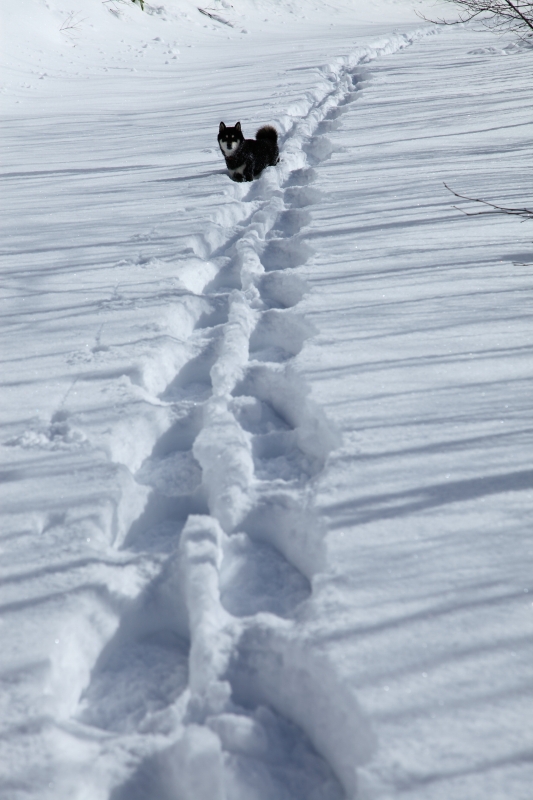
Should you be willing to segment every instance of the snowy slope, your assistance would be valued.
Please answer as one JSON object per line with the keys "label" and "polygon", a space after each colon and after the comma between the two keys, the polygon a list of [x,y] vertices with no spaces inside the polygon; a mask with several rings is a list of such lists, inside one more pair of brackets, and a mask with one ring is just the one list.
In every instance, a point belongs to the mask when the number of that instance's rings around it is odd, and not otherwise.
{"label": "snowy slope", "polygon": [[[503,217],[465,218],[452,208],[442,180],[462,191],[524,206],[529,201],[522,171],[530,124],[529,51],[483,34],[422,26],[408,3],[217,2],[207,9],[225,21],[208,18],[185,0],[137,6],[88,0],[71,9],[58,2],[25,1],[6,10],[2,86],[4,113],[2,292],[2,701],[1,786],[5,798],[76,798],[122,800],[275,800],[389,797],[529,800],[532,781],[531,639],[530,438],[531,249],[527,227]],[[219,120],[241,121],[248,136],[259,123],[273,122],[281,134],[282,162],[249,186],[231,183],[215,142]]]}
{"label": "snowy slope", "polygon": [[316,252],[302,273],[313,290],[300,306],[320,333],[303,351],[299,364],[318,404],[339,427],[344,444],[332,454],[314,497],[318,508],[328,521],[328,562],[335,572],[315,585],[310,618],[314,648],[324,648],[371,718],[380,748],[367,770],[389,794],[420,798],[530,798],[533,781],[531,522],[533,474],[531,460],[531,235],[527,226],[505,217],[462,218],[452,207],[443,180],[467,195],[497,197],[510,206],[532,201],[521,167],[530,131],[530,87],[521,80],[531,52],[501,53],[505,43],[466,33],[429,39],[354,76],[360,88],[337,130],[323,130],[334,152],[325,169],[317,165],[314,185],[328,200],[313,207],[313,221],[305,240]]}

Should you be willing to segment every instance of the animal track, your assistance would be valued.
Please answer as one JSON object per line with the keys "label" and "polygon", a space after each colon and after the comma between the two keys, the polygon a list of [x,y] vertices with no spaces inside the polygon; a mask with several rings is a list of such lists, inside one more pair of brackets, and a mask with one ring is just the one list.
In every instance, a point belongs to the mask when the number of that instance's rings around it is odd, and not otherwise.
{"label": "animal track", "polygon": [[288,359],[298,354],[302,348],[305,340],[315,333],[314,327],[302,317],[275,309],[270,309],[262,314],[250,338],[249,347],[250,356],[255,360],[280,362]]}
{"label": "animal track", "polygon": [[237,617],[252,616],[262,611],[285,617],[290,616],[294,608],[306,599],[310,594],[310,583],[300,572],[296,570],[271,545],[254,542],[244,533],[238,533],[229,538],[225,548],[220,573],[221,603],[228,612]]}
{"label": "animal track", "polygon": [[204,399],[208,396],[211,390],[211,382],[210,371],[217,358],[217,337],[208,339],[200,353],[185,364],[175,378],[167,387],[161,396],[165,400],[175,402],[188,399],[196,401]]}
{"label": "animal track", "polygon": [[329,158],[334,151],[334,147],[330,139],[323,135],[319,135],[314,137],[305,149],[311,164],[319,164]]}
{"label": "animal track", "polygon": [[266,308],[290,308],[298,304],[305,294],[307,290],[307,285],[304,279],[295,274],[274,272],[276,273],[265,274],[261,277],[257,284],[262,300]]}
{"label": "animal track", "polygon": [[285,237],[289,237],[299,233],[302,228],[310,223],[311,219],[311,215],[308,211],[304,211],[297,209],[288,209],[281,213],[275,228],[274,231],[279,232]]}
{"label": "animal track", "polygon": [[90,687],[83,697],[81,711],[77,717],[84,723],[115,733],[135,733],[147,726],[151,717],[159,712],[168,708],[186,689],[188,682],[188,643],[166,630],[128,638],[118,635],[105,650],[95,666]]}
{"label": "animal track", "polygon": [[267,243],[262,255],[261,261],[265,270],[269,271],[292,268],[300,266],[306,263],[308,259],[313,253],[312,248],[303,241],[294,237],[288,238],[283,238],[270,239]]}

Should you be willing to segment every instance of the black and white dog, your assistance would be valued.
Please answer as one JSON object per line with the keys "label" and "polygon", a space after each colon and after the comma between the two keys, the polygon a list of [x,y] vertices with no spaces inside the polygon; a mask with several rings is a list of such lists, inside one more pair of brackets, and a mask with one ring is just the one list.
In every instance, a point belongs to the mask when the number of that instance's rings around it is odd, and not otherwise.
{"label": "black and white dog", "polygon": [[225,159],[228,170],[232,179],[239,182],[250,181],[259,176],[267,166],[273,166],[279,162],[279,151],[277,141],[278,135],[276,129],[268,125],[260,128],[257,132],[255,140],[251,139],[245,139],[238,121],[234,127],[227,127],[223,121],[219,127],[218,142]]}

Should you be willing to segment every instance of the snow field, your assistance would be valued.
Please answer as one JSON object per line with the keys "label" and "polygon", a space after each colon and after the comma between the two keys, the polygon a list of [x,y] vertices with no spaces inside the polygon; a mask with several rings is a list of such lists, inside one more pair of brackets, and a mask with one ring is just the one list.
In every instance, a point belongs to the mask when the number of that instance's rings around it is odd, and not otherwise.
{"label": "snow field", "polygon": [[[407,796],[417,800],[528,799],[529,736],[524,723],[529,608],[524,605],[530,559],[524,537],[524,494],[529,488],[524,360],[528,253],[515,253],[507,220],[487,219],[474,243],[473,220],[458,220],[448,197],[435,200],[434,181],[448,178],[453,165],[474,181],[466,188],[485,192],[487,154],[511,198],[527,113],[510,60],[494,70],[496,53],[521,57],[517,48],[480,47],[475,37],[434,36],[434,30],[367,36],[364,46],[328,27],[330,20],[302,29],[298,4],[256,3],[231,11],[256,25],[261,14],[282,15],[276,29],[253,38],[194,17],[197,8],[177,0],[142,16],[128,6],[120,18],[103,9],[81,43],[63,46],[56,25],[63,12],[55,3],[38,19],[47,74],[36,88],[35,42],[14,53],[7,89],[7,174],[5,310],[10,375],[2,412],[4,468],[3,582],[5,790],[10,799],[157,800],[323,800]],[[282,162],[252,184],[230,184],[214,142],[219,119],[246,121],[245,132],[269,120],[281,131]],[[511,427],[501,432],[500,408],[510,405],[505,379],[514,385]],[[467,119],[482,85],[486,127]],[[514,254],[514,271],[496,257],[503,239]],[[321,53],[351,52],[320,68]],[[395,3],[386,5],[387,20],[399,11]],[[505,115],[507,146],[499,140]],[[372,3],[358,14],[376,15]]]}

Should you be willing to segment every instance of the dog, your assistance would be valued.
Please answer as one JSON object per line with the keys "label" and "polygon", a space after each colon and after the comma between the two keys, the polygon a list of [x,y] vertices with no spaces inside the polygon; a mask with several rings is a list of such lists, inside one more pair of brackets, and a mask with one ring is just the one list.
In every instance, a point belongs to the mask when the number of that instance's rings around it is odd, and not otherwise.
{"label": "dog", "polygon": [[231,178],[236,182],[250,181],[259,176],[266,167],[276,165],[279,160],[278,137],[276,129],[269,125],[261,127],[257,132],[255,139],[245,139],[238,121],[234,127],[227,127],[223,121],[219,125],[218,142]]}

